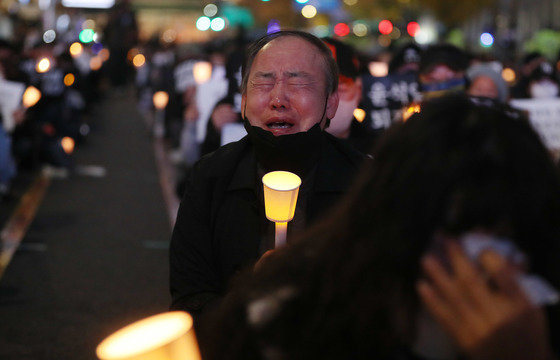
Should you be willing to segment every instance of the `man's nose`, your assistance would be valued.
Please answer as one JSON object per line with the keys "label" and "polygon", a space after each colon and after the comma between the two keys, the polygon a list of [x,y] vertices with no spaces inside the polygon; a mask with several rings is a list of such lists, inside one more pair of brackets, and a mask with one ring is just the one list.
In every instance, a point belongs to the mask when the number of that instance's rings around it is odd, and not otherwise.
{"label": "man's nose", "polygon": [[284,81],[277,81],[274,86],[270,94],[270,104],[271,108],[275,109],[282,108],[286,108],[289,104],[289,96],[286,85]]}

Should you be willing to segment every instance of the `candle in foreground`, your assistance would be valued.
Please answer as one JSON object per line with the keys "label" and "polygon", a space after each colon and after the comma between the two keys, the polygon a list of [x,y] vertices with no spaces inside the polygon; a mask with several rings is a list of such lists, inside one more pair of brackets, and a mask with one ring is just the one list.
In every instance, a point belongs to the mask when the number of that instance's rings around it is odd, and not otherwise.
{"label": "candle in foreground", "polygon": [[115,332],[100,343],[96,351],[99,360],[201,360],[198,345],[194,331],[192,317],[185,312],[175,311],[152,316],[133,323]]}

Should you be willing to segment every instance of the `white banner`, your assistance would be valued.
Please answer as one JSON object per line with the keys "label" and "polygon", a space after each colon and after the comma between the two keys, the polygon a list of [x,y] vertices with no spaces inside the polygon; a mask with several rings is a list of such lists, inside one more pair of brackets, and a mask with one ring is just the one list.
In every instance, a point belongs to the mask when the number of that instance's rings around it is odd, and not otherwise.
{"label": "white banner", "polygon": [[551,150],[560,150],[560,98],[554,98],[552,99],[514,99],[509,102],[511,106],[518,109],[527,111],[529,115],[529,119],[533,127],[540,136],[546,146]]}

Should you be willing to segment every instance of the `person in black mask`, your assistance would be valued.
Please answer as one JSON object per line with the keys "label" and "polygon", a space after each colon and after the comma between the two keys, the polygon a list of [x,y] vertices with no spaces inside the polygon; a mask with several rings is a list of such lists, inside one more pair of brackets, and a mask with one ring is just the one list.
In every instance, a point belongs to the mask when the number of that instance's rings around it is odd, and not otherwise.
{"label": "person in black mask", "polygon": [[172,298],[171,310],[188,310],[195,318],[195,326],[200,320],[199,315],[211,309],[225,293],[232,277],[242,268],[253,265],[268,251],[274,248],[274,224],[265,218],[261,176],[270,171],[283,170],[295,173],[302,179],[294,218],[288,228],[288,244],[292,235],[322,217],[347,190],[364,156],[345,143],[324,131],[338,107],[338,69],[331,52],[321,40],[307,33],[296,31],[280,31],[261,38],[249,47],[243,71],[242,92],[242,116],[248,135],[239,141],[228,144],[205,156],[194,166],[187,181],[185,193],[180,206],[170,245],[170,287]]}

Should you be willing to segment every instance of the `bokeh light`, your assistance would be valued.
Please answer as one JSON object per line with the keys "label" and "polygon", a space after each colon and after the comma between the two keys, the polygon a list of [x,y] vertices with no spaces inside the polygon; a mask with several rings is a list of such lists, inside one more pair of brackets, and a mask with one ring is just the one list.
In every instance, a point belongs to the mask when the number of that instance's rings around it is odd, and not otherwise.
{"label": "bokeh light", "polygon": [[510,68],[504,68],[502,72],[502,77],[505,81],[509,83],[513,83],[516,79],[516,75],[514,70]]}
{"label": "bokeh light", "polygon": [[350,33],[350,29],[348,25],[344,23],[339,23],[335,25],[334,29],[334,33],[338,36],[342,37],[346,36]]}
{"label": "bokeh light", "polygon": [[25,108],[29,108],[33,106],[39,101],[41,97],[41,93],[36,87],[32,86],[28,86],[25,91],[22,97],[22,101],[23,105]]}
{"label": "bokeh light", "polygon": [[89,43],[93,41],[94,36],[95,32],[91,29],[83,29],[79,34],[79,40],[83,43]]}
{"label": "bokeh light", "polygon": [[378,28],[380,33],[386,35],[390,34],[393,30],[393,25],[391,22],[391,21],[384,19],[386,20],[383,20],[379,23]]}
{"label": "bokeh light", "polygon": [[69,50],[71,56],[75,58],[81,55],[83,51],[83,47],[80,43],[76,42],[70,45]]}
{"label": "bokeh light", "polygon": [[153,100],[154,107],[159,110],[163,110],[167,105],[169,100],[169,96],[167,92],[163,91],[157,91],[153,96],[152,100]]}
{"label": "bokeh light", "polygon": [[75,81],[75,76],[71,73],[69,73],[65,75],[63,80],[65,85],[66,86],[68,87],[73,85]]}
{"label": "bokeh light", "polygon": [[388,35],[392,38],[391,39],[395,40],[399,39],[401,35],[401,31],[396,27],[394,27],[392,32]]}
{"label": "bokeh light", "polygon": [[480,35],[480,42],[483,47],[490,47],[492,46],[494,42],[494,38],[490,33],[486,32]]}
{"label": "bokeh light", "polygon": [[358,108],[356,108],[353,112],[353,114],[357,121],[361,123],[362,122],[363,122],[366,116],[366,114],[365,110]]}
{"label": "bokeh light", "polygon": [[96,71],[102,68],[103,61],[100,56],[95,56],[90,59],[90,68],[92,71]]}
{"label": "bokeh light", "polygon": [[46,43],[51,43],[55,40],[56,36],[56,32],[54,30],[50,29],[46,31],[45,32],[43,35],[43,41]]}
{"label": "bokeh light", "polygon": [[86,19],[82,24],[82,29],[95,29],[95,21],[91,19]]}
{"label": "bokeh light", "polygon": [[176,31],[173,29],[166,29],[168,30],[164,31],[161,38],[162,38],[163,42],[168,43],[173,43],[177,38],[177,31]]}
{"label": "bokeh light", "polygon": [[144,65],[146,60],[144,55],[139,53],[133,57],[133,58],[132,62],[134,66],[138,68]]}
{"label": "bokeh light", "polygon": [[373,61],[368,64],[368,69],[371,75],[375,77],[384,77],[388,75],[388,65],[386,62],[378,61]]}
{"label": "bokeh light", "polygon": [[353,27],[353,32],[356,36],[361,37],[365,36],[368,32],[368,28],[366,24],[362,23],[355,23]]}
{"label": "bokeh light", "polygon": [[38,73],[44,73],[48,71],[49,71],[51,64],[49,59],[45,57],[43,58],[41,58],[37,63],[35,69]]}
{"label": "bokeh light", "polygon": [[63,137],[61,140],[61,145],[63,149],[66,154],[70,154],[74,151],[75,143],[75,142],[73,138],[66,136],[68,137]]}
{"label": "bokeh light", "polygon": [[218,11],[218,7],[214,4],[209,4],[205,6],[203,10],[203,14],[208,17],[212,17],[216,15]]}
{"label": "bokeh light", "polygon": [[195,62],[193,69],[193,74],[196,84],[200,84],[204,83],[210,79],[212,72],[212,65],[210,62],[204,61],[200,61],[196,63]]}
{"label": "bokeh light", "polygon": [[383,47],[389,47],[392,41],[390,37],[391,36],[385,35],[381,35],[380,37],[379,35],[378,41],[379,45]]}
{"label": "bokeh light", "polygon": [[128,51],[127,55],[127,59],[131,62],[133,62],[134,57],[139,54],[139,52],[138,48],[132,48]]}
{"label": "bokeh light", "polygon": [[357,2],[357,0],[344,0],[344,3],[347,5],[351,6],[356,4]]}
{"label": "bokeh light", "polygon": [[104,48],[101,50],[100,50],[98,55],[102,60],[103,61],[107,61],[109,59],[110,55],[110,51],[108,49]]}
{"label": "bokeh light", "polygon": [[312,31],[313,34],[319,38],[328,36],[330,35],[330,31],[328,26],[324,25],[319,25],[315,27],[314,27]]}
{"label": "bokeh light", "polygon": [[296,2],[300,4],[304,4],[308,2],[310,0],[296,0]]}
{"label": "bokeh light", "polygon": [[220,17],[217,17],[211,20],[210,28],[214,31],[218,32],[224,30],[225,26],[225,21],[224,19]]}
{"label": "bokeh light", "polygon": [[306,5],[302,8],[301,13],[305,18],[313,18],[317,13],[317,9],[312,5]]}
{"label": "bokeh light", "polygon": [[407,24],[407,33],[411,36],[413,37],[416,36],[416,35],[420,29],[420,25],[416,22],[414,21],[412,21]]}
{"label": "bokeh light", "polygon": [[281,29],[280,25],[278,21],[274,19],[270,20],[267,26],[267,34],[269,34],[280,31]]}
{"label": "bokeh light", "polygon": [[201,31],[205,31],[209,29],[211,24],[211,22],[210,18],[205,16],[202,16],[198,18],[196,22],[196,28]]}

